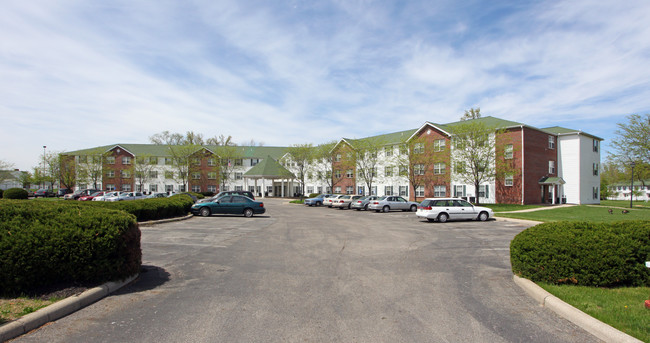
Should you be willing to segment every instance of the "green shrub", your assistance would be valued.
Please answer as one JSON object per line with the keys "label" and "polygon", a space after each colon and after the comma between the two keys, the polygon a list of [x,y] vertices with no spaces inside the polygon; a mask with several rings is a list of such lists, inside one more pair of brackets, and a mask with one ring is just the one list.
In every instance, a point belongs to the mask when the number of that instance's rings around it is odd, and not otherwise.
{"label": "green shrub", "polygon": [[541,224],[530,228],[518,234],[512,241],[510,246],[512,270],[516,274],[534,281],[541,281],[555,284],[570,283],[581,285],[610,287],[615,286],[650,286],[650,272],[644,262],[650,260],[650,221],[627,221],[625,222],[597,223],[583,222],[557,222]]}
{"label": "green shrub", "polygon": [[135,216],[138,222],[164,219],[183,216],[188,214],[193,203],[191,197],[185,194],[181,194],[166,198],[157,198],[132,200],[115,202],[93,201],[80,202],[76,201],[72,202],[68,201],[64,205],[71,207],[85,207],[104,208],[124,211]]}
{"label": "green shrub", "polygon": [[319,195],[321,194],[318,193],[313,193],[309,195],[308,198],[314,198],[318,196]]}
{"label": "green shrub", "polygon": [[26,202],[11,200],[1,200],[0,205],[0,282],[0,293],[6,295],[26,293],[35,288],[63,282],[102,282],[127,278],[139,272],[141,264],[140,230],[133,215],[120,211],[92,206],[71,206],[64,202]]}
{"label": "green shrub", "polygon": [[21,188],[10,188],[3,192],[3,195],[2,195],[4,199],[28,199],[28,192],[25,190]]}
{"label": "green shrub", "polygon": [[205,197],[211,197],[215,195],[215,194],[216,193],[207,191],[205,192],[204,192],[199,193]]}

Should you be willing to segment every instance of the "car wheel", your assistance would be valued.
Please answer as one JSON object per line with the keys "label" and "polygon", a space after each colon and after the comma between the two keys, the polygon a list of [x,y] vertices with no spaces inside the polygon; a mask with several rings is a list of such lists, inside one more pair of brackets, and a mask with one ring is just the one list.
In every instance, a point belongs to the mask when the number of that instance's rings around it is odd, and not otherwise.
{"label": "car wheel", "polygon": [[382,210],[385,214],[386,213],[390,211],[390,207],[386,205],[386,206],[383,207]]}
{"label": "car wheel", "polygon": [[201,216],[207,217],[211,215],[211,212],[209,208],[208,207],[204,207],[202,208],[201,208],[200,212]]}
{"label": "car wheel", "polygon": [[486,212],[481,212],[478,217],[479,220],[482,221],[486,221],[489,217],[488,213]]}
{"label": "car wheel", "polygon": [[349,206],[346,208],[351,209],[351,203],[347,205]]}
{"label": "car wheel", "polygon": [[364,206],[364,210],[367,211],[368,209],[368,204],[365,204]]}
{"label": "car wheel", "polygon": [[316,206],[318,207],[322,206],[322,202],[316,202]]}
{"label": "car wheel", "polygon": [[416,212],[417,211],[417,207],[416,205],[412,205],[410,208],[411,213],[412,212]]}
{"label": "car wheel", "polygon": [[447,222],[448,218],[448,215],[445,213],[440,213],[437,218],[438,222],[444,223]]}
{"label": "car wheel", "polygon": [[249,218],[253,216],[253,210],[249,208],[246,208],[244,211],[244,215],[245,217],[249,217]]}
{"label": "car wheel", "polygon": [[356,208],[357,211],[361,211],[361,208]]}

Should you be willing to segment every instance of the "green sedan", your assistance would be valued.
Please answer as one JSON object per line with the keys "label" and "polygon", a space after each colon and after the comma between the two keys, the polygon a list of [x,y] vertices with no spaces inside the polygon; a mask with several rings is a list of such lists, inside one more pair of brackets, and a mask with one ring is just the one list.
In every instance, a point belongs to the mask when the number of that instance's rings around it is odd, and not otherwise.
{"label": "green sedan", "polygon": [[246,217],[251,217],[255,214],[261,214],[265,213],[265,208],[263,202],[253,200],[247,197],[238,195],[227,195],[209,202],[207,202],[194,204],[191,208],[192,214],[199,215],[207,217],[213,214],[242,214]]}

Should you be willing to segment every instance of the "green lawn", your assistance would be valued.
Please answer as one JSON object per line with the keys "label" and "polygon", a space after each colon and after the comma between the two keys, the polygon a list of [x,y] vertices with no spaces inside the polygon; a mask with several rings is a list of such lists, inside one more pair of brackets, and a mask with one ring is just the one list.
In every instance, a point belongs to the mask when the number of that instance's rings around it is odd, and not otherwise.
{"label": "green lawn", "polygon": [[542,283],[538,284],[552,294],[593,317],[645,342],[650,342],[650,310],[645,308],[644,303],[650,296],[650,287],[606,288],[589,287],[569,285],[553,285]]}
{"label": "green lawn", "polygon": [[536,208],[545,207],[544,205],[528,205],[508,204],[480,204],[480,206],[490,208],[495,212],[503,212],[523,210]]}
{"label": "green lawn", "polygon": [[513,218],[543,222],[564,221],[606,221],[604,222],[631,220],[650,220],[650,211],[643,209],[626,209],[630,212],[624,215],[621,209],[613,208],[613,214],[609,214],[609,207],[605,206],[599,206],[579,205],[581,206],[563,207],[552,209],[521,213],[496,213],[496,216],[501,217]]}
{"label": "green lawn", "polygon": [[[630,201],[628,200],[601,200],[601,206],[630,208]],[[633,208],[637,208],[650,209],[650,202],[640,201],[633,201]]]}

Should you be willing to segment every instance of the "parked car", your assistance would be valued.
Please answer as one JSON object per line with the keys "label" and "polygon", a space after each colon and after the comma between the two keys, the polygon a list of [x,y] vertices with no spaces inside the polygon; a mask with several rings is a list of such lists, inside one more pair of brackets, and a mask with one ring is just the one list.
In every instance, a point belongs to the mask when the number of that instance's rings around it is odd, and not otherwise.
{"label": "parked car", "polygon": [[242,195],[254,200],[255,200],[255,198],[252,192],[248,191],[222,191],[213,197],[212,198],[216,199],[220,198],[225,195]]}
{"label": "parked car", "polygon": [[409,211],[415,212],[417,210],[419,203],[415,202],[409,201],[400,196],[384,196],[369,202],[368,209],[370,210],[374,210],[377,212],[388,212],[392,210],[396,210]]}
{"label": "parked car", "polygon": [[374,195],[372,196],[363,196],[353,201],[352,202],[350,208],[355,209],[358,211],[363,210],[368,210],[368,206],[369,202],[375,200],[379,198],[379,196]]}
{"label": "parked car", "polygon": [[94,199],[95,197],[104,195],[105,193],[105,191],[98,191],[88,195],[82,196],[77,200],[84,201],[90,201]]}
{"label": "parked car", "polygon": [[80,197],[88,195],[101,190],[91,189],[81,189],[83,190],[78,190],[72,193],[64,195],[64,200],[78,200]]}
{"label": "parked car", "polygon": [[57,197],[61,197],[67,195],[65,194],[70,194],[74,192],[70,189],[66,188],[62,188],[58,190]]}
{"label": "parked car", "polygon": [[324,199],[323,205],[327,206],[328,208],[332,208],[332,205],[333,201],[344,195],[340,194],[333,194]]}
{"label": "parked car", "polygon": [[206,217],[215,214],[242,214],[246,217],[251,217],[255,214],[261,214],[265,213],[265,208],[263,202],[257,201],[242,195],[226,195],[214,200],[215,201],[194,204],[191,208],[191,213],[195,215],[200,215]]}
{"label": "parked car", "polygon": [[108,192],[108,191],[103,194],[104,195],[97,196],[92,199],[92,201],[106,201],[106,198],[114,197],[120,194],[122,192],[116,191],[112,191]]}
{"label": "parked car", "polygon": [[54,197],[55,195],[51,190],[47,189],[39,189],[33,193],[35,198],[41,197],[45,198],[46,197]]}
{"label": "parked car", "polygon": [[146,196],[146,198],[150,199],[151,198],[166,198],[168,196],[167,193],[159,192],[155,192]]}
{"label": "parked car", "polygon": [[350,209],[351,207],[351,203],[356,200],[362,197],[361,195],[343,195],[337,199],[332,202],[332,207],[337,207],[340,209]]}
{"label": "parked car", "polygon": [[306,199],[304,200],[304,204],[308,206],[316,206],[318,207],[323,205],[324,201],[327,197],[331,195],[332,194],[320,194],[315,197]]}
{"label": "parked car", "polygon": [[109,197],[105,198],[105,201],[113,202],[118,201],[135,200],[140,199],[144,199],[146,196],[140,192],[122,192],[117,195],[118,196]]}
{"label": "parked car", "polygon": [[485,221],[494,217],[493,210],[487,207],[475,206],[467,201],[462,199],[454,198],[426,198],[418,207],[416,215],[421,218],[426,218],[429,222],[437,221],[443,223],[449,220],[476,220]]}

